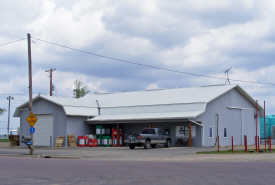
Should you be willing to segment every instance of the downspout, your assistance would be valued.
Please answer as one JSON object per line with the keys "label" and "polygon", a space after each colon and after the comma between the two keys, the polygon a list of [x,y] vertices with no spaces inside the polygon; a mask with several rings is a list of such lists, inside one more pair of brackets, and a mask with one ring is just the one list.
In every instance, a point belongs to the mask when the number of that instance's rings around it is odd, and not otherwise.
{"label": "downspout", "polygon": [[219,114],[215,114],[215,119],[216,117],[215,121],[216,119],[216,141],[214,145],[214,147],[217,145],[218,141],[218,137],[219,133],[218,132],[219,118]]}
{"label": "downspout", "polygon": [[96,100],[97,105],[98,107],[97,106],[98,110],[98,115],[100,115],[100,106],[98,100]]}

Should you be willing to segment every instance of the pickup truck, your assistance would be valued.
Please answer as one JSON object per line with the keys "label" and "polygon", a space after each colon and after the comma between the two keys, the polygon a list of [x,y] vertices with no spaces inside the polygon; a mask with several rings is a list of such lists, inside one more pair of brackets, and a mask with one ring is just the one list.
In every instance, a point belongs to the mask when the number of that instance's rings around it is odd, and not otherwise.
{"label": "pickup truck", "polygon": [[123,142],[128,143],[130,149],[134,149],[137,146],[144,146],[145,149],[154,148],[159,144],[164,144],[168,149],[171,145],[171,138],[158,128],[144,128],[141,133],[142,134],[133,134],[125,135],[124,137],[125,141]]}

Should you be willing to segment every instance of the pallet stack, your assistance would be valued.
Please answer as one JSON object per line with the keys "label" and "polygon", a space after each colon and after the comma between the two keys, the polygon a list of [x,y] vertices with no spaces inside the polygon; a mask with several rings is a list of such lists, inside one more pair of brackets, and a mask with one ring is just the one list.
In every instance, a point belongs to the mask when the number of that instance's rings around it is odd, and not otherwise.
{"label": "pallet stack", "polygon": [[77,147],[75,137],[74,135],[67,135],[68,143],[70,147]]}
{"label": "pallet stack", "polygon": [[10,145],[11,146],[19,146],[19,140],[20,136],[18,135],[9,135]]}
{"label": "pallet stack", "polygon": [[63,145],[65,136],[58,136],[56,140],[55,147],[62,147]]}

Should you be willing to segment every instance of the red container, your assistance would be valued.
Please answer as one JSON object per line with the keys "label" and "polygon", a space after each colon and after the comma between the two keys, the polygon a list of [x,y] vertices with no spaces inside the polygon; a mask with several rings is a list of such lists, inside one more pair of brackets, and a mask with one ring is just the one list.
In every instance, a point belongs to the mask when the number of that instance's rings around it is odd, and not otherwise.
{"label": "red container", "polygon": [[79,142],[78,146],[81,146],[85,147],[86,146],[86,142],[87,136],[78,136]]}
{"label": "red container", "polygon": [[89,147],[92,147],[93,145],[92,139],[88,139],[87,145],[85,146]]}

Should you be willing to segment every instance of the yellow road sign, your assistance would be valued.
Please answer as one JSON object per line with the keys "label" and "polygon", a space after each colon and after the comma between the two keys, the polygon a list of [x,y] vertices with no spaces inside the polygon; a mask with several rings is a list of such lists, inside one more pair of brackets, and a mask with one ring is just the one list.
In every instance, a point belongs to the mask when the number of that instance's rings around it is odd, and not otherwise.
{"label": "yellow road sign", "polygon": [[32,113],[30,113],[30,114],[26,120],[30,125],[32,128],[34,125],[37,121],[38,120],[36,116]]}

